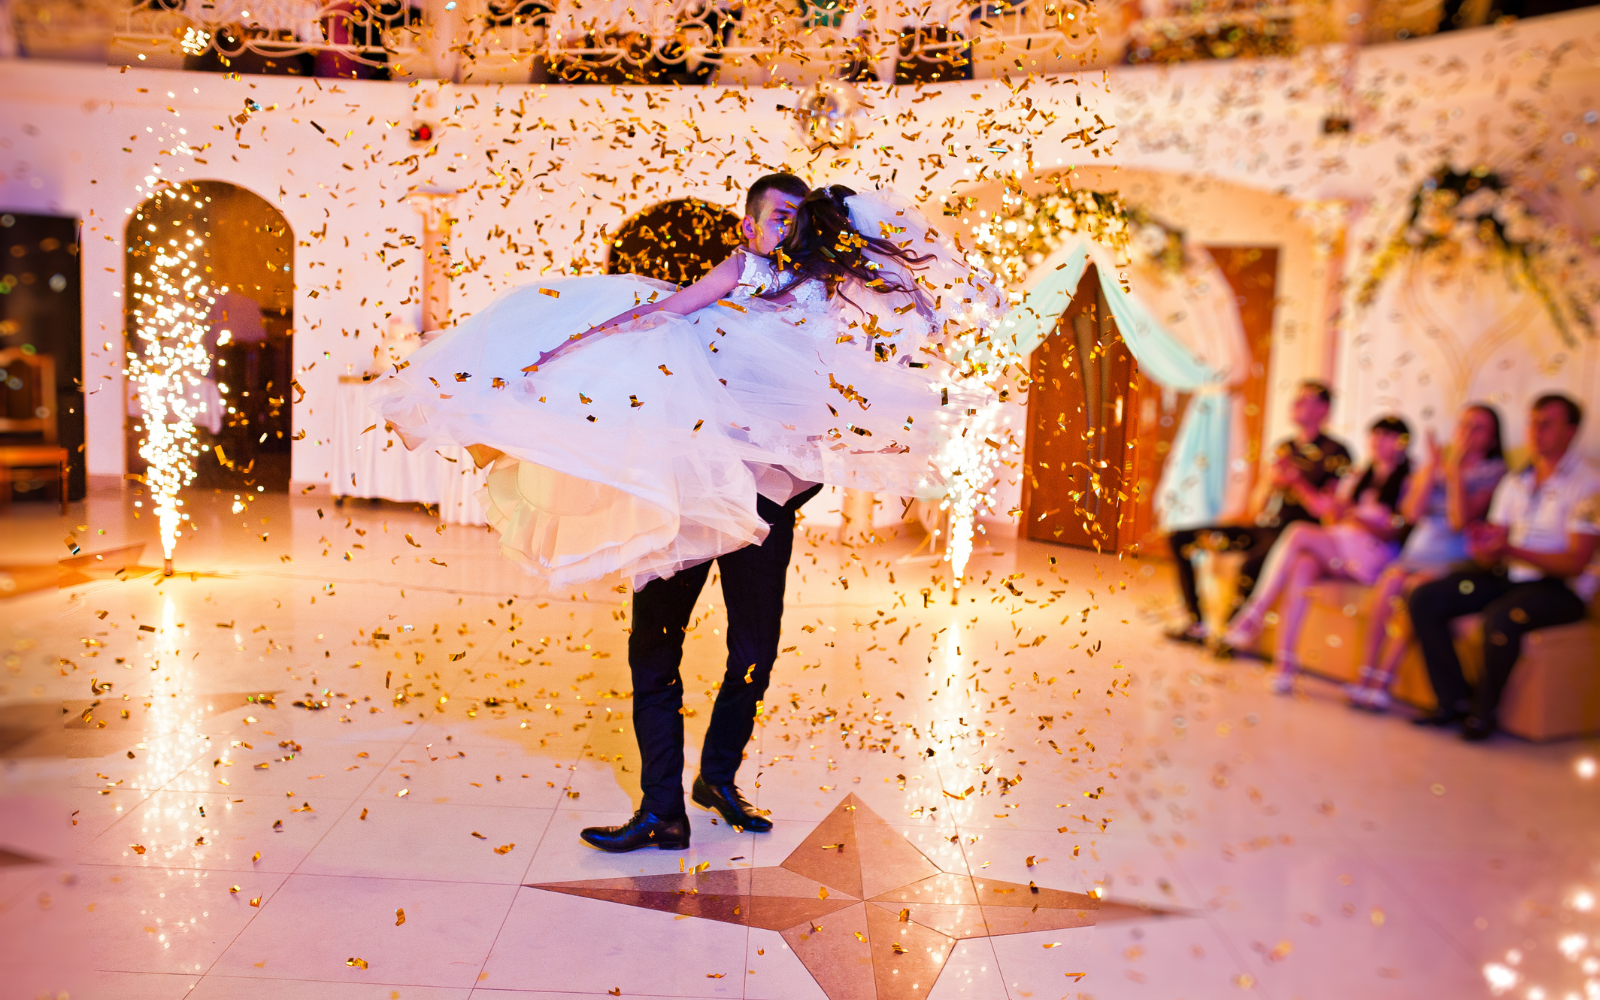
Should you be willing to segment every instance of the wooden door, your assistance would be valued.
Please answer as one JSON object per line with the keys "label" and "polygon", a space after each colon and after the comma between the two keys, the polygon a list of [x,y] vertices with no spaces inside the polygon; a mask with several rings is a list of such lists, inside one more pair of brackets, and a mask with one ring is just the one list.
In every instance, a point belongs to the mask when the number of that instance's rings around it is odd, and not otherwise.
{"label": "wooden door", "polygon": [[1136,472],[1126,436],[1128,418],[1135,412],[1137,368],[1109,313],[1094,265],[1090,266],[1052,334],[1034,352],[1030,366],[1029,420],[1022,502],[1026,537],[1100,551],[1115,552],[1133,509],[1126,486]]}

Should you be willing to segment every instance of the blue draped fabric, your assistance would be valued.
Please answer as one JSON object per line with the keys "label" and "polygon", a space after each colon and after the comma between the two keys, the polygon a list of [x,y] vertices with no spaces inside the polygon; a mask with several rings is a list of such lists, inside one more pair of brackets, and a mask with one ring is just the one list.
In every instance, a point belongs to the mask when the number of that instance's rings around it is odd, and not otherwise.
{"label": "blue draped fabric", "polygon": [[1215,523],[1224,508],[1232,405],[1225,382],[1226,375],[1196,357],[1162,325],[1137,296],[1126,291],[1117,283],[1114,263],[1105,251],[1088,239],[1079,238],[1052,255],[1060,263],[1029,290],[1024,302],[1010,310],[1002,323],[1001,331],[1014,337],[1019,352],[1026,356],[1053,331],[1090,263],[1096,263],[1098,278],[1112,316],[1142,372],[1165,389],[1194,394],[1179,427],[1157,488],[1156,508],[1159,525],[1166,531]]}

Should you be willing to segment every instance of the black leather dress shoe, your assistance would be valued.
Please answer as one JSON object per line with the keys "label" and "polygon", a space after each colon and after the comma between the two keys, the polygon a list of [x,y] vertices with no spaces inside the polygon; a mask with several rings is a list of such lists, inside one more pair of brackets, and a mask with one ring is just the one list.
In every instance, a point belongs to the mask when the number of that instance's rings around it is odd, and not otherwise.
{"label": "black leather dress shoe", "polygon": [[1460,724],[1465,716],[1461,713],[1443,710],[1436,710],[1428,714],[1413,719],[1412,724],[1418,726],[1425,727],[1444,728]]}
{"label": "black leather dress shoe", "polygon": [[1462,722],[1462,738],[1467,741],[1474,742],[1486,740],[1494,734],[1497,728],[1496,724],[1492,721],[1474,716],[1470,716]]}
{"label": "black leather dress shoe", "polygon": [[609,827],[593,827],[582,830],[580,836],[583,841],[600,850],[611,853],[624,853],[652,846],[664,850],[686,850],[690,844],[690,826],[686,816],[664,818],[640,808],[624,825]]}
{"label": "black leather dress shoe", "polygon": [[728,824],[736,829],[752,832],[769,832],[774,825],[750,803],[734,784],[711,786],[701,777],[697,776],[692,788],[691,798],[696,804],[719,813]]}

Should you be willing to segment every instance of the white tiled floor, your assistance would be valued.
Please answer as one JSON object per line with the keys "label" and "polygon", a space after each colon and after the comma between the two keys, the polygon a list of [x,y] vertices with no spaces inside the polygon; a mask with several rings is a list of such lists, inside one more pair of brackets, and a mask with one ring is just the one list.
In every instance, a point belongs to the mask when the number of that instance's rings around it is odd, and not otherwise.
{"label": "white tiled floor", "polygon": [[[1343,708],[1331,687],[1309,678],[1293,700],[1263,694],[1259,669],[1160,641],[1156,616],[1172,599],[1163,568],[1001,538],[954,608],[926,564],[896,563],[908,540],[840,546],[819,535],[798,546],[780,666],[740,782],[779,823],[771,835],[738,834],[696,809],[691,850],[602,856],[576,840],[582,826],[623,819],[639,794],[625,653],[626,595],[598,584],[577,595],[538,595],[482,530],[437,527],[415,510],[270,496],[231,516],[227,497],[195,496],[196,533],[178,548],[179,577],[99,581],[0,601],[8,668],[0,688],[0,847],[35,862],[0,866],[0,980],[6,997],[233,998],[542,998],[645,994],[682,997],[821,998],[820,990],[779,934],[525,888],[523,884],[778,863],[851,791],[946,869],[1109,896],[1173,911],[1164,918],[961,942],[934,987],[933,998],[1488,997],[1487,965],[1519,978],[1508,996],[1561,1000],[1600,988],[1600,913],[1600,854],[1600,779],[1582,779],[1574,762],[1600,754],[1594,742],[1533,746],[1504,737],[1482,747]],[[21,504],[0,525],[8,562],[52,563],[70,530],[87,553],[153,537],[123,496],[109,493],[76,507],[69,521]],[[711,587],[684,661],[691,744],[703,733],[723,655],[720,591]]]}

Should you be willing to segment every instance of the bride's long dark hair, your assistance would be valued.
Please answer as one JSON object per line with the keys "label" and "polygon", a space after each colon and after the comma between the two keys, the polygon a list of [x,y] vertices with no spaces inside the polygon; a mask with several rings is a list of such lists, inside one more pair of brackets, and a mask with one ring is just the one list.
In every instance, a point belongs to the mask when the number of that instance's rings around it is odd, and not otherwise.
{"label": "bride's long dark hair", "polygon": [[845,200],[857,192],[841,184],[815,189],[800,202],[788,234],[773,256],[780,278],[775,287],[760,294],[766,298],[779,297],[807,278],[823,282],[832,297],[840,284],[853,279],[880,293],[904,292],[916,295],[918,291],[903,284],[897,275],[874,266],[892,261],[913,270],[934,257],[904,249],[884,238],[858,232],[851,223]]}

